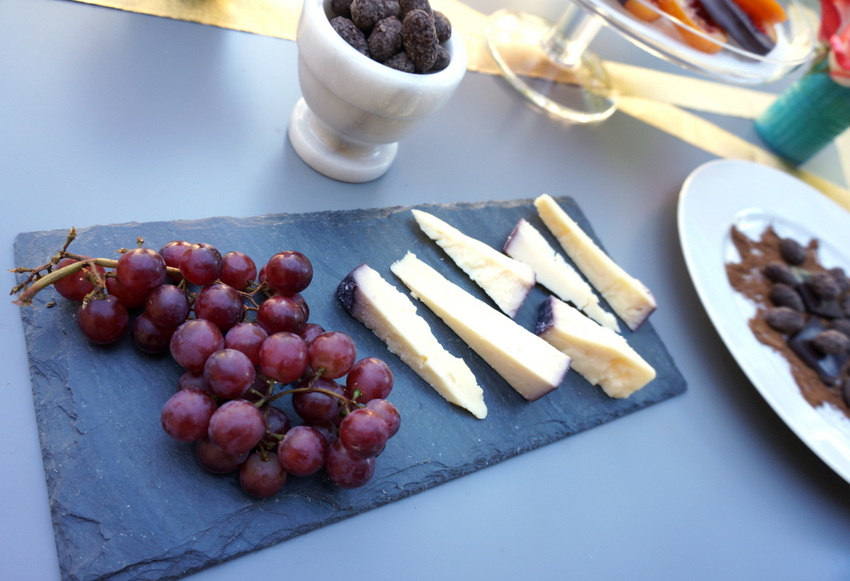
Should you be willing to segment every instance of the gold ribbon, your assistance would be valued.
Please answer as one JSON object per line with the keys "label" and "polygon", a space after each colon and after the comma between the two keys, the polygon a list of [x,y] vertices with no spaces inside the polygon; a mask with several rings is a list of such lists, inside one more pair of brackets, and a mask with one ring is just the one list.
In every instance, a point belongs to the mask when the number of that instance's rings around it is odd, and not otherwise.
{"label": "gold ribbon", "polygon": [[[610,61],[606,61],[604,65],[619,96],[618,110],[721,158],[750,160],[787,171],[813,186],[850,211],[850,191],[807,171],[791,167],[771,153],[686,110],[753,119],[775,99],[775,95],[755,90],[672,74]],[[303,0],[253,0],[249,2],[228,0],[76,0],[81,2],[152,15],[189,21],[294,41]],[[432,7],[446,14],[467,48],[469,70],[487,74],[501,74],[487,47],[485,35],[486,15],[456,0],[431,0]],[[834,142],[846,179],[850,179],[850,132],[846,132]],[[536,50],[536,47],[524,47],[520,50]]]}
{"label": "gold ribbon", "polygon": [[702,118],[673,105],[636,97],[621,96],[618,102],[619,110],[661,130],[669,130],[670,126],[676,129],[673,133],[682,140],[719,157],[730,159],[739,159],[751,161],[786,171],[823,193],[848,210],[850,210],[850,191],[813,173],[789,165],[775,155],[766,151]]}
{"label": "gold ribbon", "polygon": [[289,40],[295,40],[296,29],[301,10],[302,0],[252,0],[248,1],[232,0],[75,0],[83,3],[161,17],[187,21]]}

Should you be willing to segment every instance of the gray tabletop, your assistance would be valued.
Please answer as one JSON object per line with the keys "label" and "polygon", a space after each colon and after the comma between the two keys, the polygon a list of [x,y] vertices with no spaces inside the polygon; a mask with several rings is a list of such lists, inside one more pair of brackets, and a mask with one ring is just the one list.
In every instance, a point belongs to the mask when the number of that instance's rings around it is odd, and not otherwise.
{"label": "gray tabletop", "polygon": [[[251,575],[428,579],[684,579],[845,579],[850,577],[850,489],[785,426],[741,372],[709,322],[687,274],[676,229],[677,194],[687,174],[714,157],[621,113],[596,127],[566,126],[532,110],[498,77],[469,73],[449,106],[402,143],[397,160],[386,176],[370,184],[352,185],[331,181],[303,165],[286,140],[286,126],[299,92],[295,72],[296,46],[288,41],[58,0],[0,0],[0,233],[4,270],[13,267],[12,242],[18,232],[118,223],[372,207],[400,204],[526,198],[545,193],[575,197],[612,255],[653,290],[660,306],[652,321],[690,385],[684,395],[425,492],[194,575],[199,580],[247,578]],[[59,576],[21,324],[17,308],[7,301],[0,305],[0,332],[4,365],[0,388],[0,579],[56,580]],[[604,57],[672,71],[679,70],[641,52],[612,32],[603,31],[593,45]],[[749,139],[755,138],[749,121],[711,116],[711,120]],[[814,160],[810,167],[831,179],[842,180],[832,156]],[[562,2],[524,2],[527,9],[556,16]],[[511,4],[479,1],[469,3],[483,12]]]}

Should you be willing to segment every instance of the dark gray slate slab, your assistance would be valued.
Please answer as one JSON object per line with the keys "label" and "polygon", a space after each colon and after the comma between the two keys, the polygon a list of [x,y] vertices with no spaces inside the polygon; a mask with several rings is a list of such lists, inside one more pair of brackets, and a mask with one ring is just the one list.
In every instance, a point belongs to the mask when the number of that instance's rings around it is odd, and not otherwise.
{"label": "dark gray slate slab", "polygon": [[[365,261],[403,290],[388,268],[409,249],[482,299],[487,299],[417,227],[407,208],[372,210],[99,226],[81,229],[72,250],[94,256],[117,257],[115,249],[132,246],[139,235],[154,249],[173,239],[212,243],[222,251],[242,250],[261,263],[277,251],[296,248],[314,261],[315,281],[304,294],[311,306],[311,319],[330,329],[346,331],[356,338],[360,354],[387,358],[396,373],[396,385],[391,398],[403,414],[402,429],[379,459],[377,473],[366,487],[349,491],[339,489],[318,476],[291,480],[276,498],[257,502],[241,492],[234,476],[211,476],[196,466],[191,445],[171,441],[159,427],[160,406],[174,391],[180,368],[168,357],[150,357],[135,350],[127,339],[105,349],[83,341],[74,321],[74,308],[51,289],[38,295],[35,308],[22,308],[36,410],[61,569],[65,579],[174,579],[424,490],[546,444],[628,414],[685,391],[686,383],[650,323],[626,337],[658,371],[658,379],[626,400],[611,400],[572,371],[559,389],[535,403],[527,403],[421,304],[420,310],[449,350],[467,360],[484,388],[490,415],[483,422],[448,404],[384,348],[383,343],[347,314],[334,297],[337,284],[352,269]],[[520,216],[544,230],[529,200],[424,207],[471,235],[500,248]],[[21,233],[14,244],[17,265],[40,265],[62,245],[66,231]],[[545,291],[537,287],[519,313],[517,321],[531,329]],[[572,199],[560,198],[561,205],[590,232],[588,223]],[[45,308],[45,302],[57,300],[56,308]]]}

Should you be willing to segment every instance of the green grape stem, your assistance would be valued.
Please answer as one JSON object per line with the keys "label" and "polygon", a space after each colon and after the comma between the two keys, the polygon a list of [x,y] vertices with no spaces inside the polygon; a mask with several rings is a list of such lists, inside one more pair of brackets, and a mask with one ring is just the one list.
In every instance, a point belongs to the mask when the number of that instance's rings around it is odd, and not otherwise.
{"label": "green grape stem", "polygon": [[279,392],[268,399],[269,402],[273,401],[286,395],[301,393],[311,393],[313,392],[320,393],[337,398],[348,405],[360,405],[344,396],[323,388],[311,387],[304,387],[302,388],[293,388]]}
{"label": "green grape stem", "polygon": [[[321,393],[335,398],[345,404],[345,413],[350,412],[352,408],[358,408],[365,407],[365,405],[334,392],[323,388],[315,387],[313,383],[324,372],[324,368],[319,368],[313,375],[306,387],[301,387],[286,389],[268,397],[263,403],[269,403],[281,397],[299,393]],[[358,396],[355,393],[355,398]]]}
{"label": "green grape stem", "polygon": [[13,289],[13,293],[17,290],[24,289],[13,303],[22,306],[31,305],[34,297],[42,290],[50,286],[60,279],[73,274],[88,266],[96,265],[113,268],[117,265],[117,260],[105,259],[87,259],[80,257],[82,260],[50,272],[47,274],[34,279],[30,284],[25,283]]}
{"label": "green grape stem", "polygon": [[[11,294],[19,293],[13,304],[21,306],[31,305],[34,298],[38,293],[63,278],[71,275],[86,267],[101,266],[105,268],[116,268],[118,263],[117,259],[97,258],[89,258],[64,251],[59,252],[53,261],[37,269],[15,268],[11,272],[19,273],[28,272],[32,273],[27,281],[13,288]],[[44,275],[39,274],[43,271],[47,270],[63,258],[68,258],[78,261],[61,268],[51,271]],[[179,269],[167,267],[168,274],[179,275]]]}

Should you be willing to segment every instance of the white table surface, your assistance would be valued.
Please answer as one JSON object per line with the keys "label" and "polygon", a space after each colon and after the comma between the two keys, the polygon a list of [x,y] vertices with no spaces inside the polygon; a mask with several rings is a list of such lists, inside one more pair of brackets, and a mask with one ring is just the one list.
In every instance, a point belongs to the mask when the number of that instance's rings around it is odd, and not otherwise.
{"label": "white table surface", "polygon": [[[58,0],[0,0],[0,251],[4,271],[14,266],[12,242],[19,232],[127,222],[233,216],[420,203],[521,198],[545,193],[575,197],[612,255],[653,290],[660,306],[652,321],[690,385],[684,395],[406,499],[191,576],[199,581],[259,578],[476,579],[850,579],[850,488],[799,441],[758,395],[713,330],[686,272],[676,231],[675,212],[678,191],[687,174],[713,157],[619,112],[599,127],[561,125],[531,109],[500,78],[469,73],[449,106],[402,144],[395,164],[383,179],[360,186],[327,180],[304,165],[285,140],[289,114],[300,93],[295,74],[296,45],[288,41]],[[0,579],[50,581],[59,575],[19,310],[7,300],[0,304],[0,467]],[[638,51],[613,33],[603,31],[593,45],[602,56],[677,71]],[[828,152],[809,165],[830,179],[844,179]],[[754,140],[750,122],[711,116],[711,120]],[[524,2],[527,9],[556,16],[562,2]],[[470,2],[483,12],[522,3]],[[357,545],[369,547],[358,560]]]}

